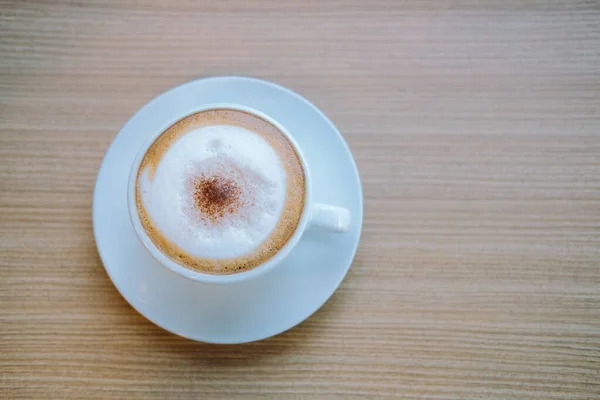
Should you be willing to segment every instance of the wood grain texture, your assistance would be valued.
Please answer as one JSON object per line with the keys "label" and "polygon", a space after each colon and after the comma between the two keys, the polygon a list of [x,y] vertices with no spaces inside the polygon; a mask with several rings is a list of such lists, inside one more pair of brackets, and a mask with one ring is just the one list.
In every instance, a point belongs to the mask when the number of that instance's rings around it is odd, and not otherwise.
{"label": "wood grain texture", "polygon": [[[600,9],[599,1],[267,1],[53,1],[0,1],[0,399],[180,398],[223,399],[366,399],[385,398],[456,399],[595,399],[600,397]],[[293,330],[262,342],[236,346],[215,346],[195,343],[169,334],[138,315],[118,294],[101,266],[92,235],[91,204],[95,176],[107,146],[128,118],[152,97],[173,86],[198,77],[231,74],[249,75],[276,81],[307,96],[327,113],[347,138],[359,165],[365,196],[365,230],[353,268],[337,293],[319,312]]]}

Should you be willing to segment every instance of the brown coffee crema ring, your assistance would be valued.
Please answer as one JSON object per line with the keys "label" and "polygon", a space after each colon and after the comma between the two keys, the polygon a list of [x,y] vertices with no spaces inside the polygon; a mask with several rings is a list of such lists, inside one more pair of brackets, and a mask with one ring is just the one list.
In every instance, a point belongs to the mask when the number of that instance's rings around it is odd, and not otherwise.
{"label": "brown coffee crema ring", "polygon": [[[135,195],[138,214],[144,230],[159,250],[174,261],[187,268],[200,272],[219,275],[239,273],[255,268],[272,258],[288,241],[295,231],[300,221],[304,207],[306,190],[305,176],[301,161],[293,146],[282,132],[271,123],[253,114],[238,110],[222,108],[197,112],[178,121],[168,128],[157,138],[144,155],[137,174]],[[262,137],[274,150],[279,157],[286,175],[286,195],[282,211],[276,225],[267,238],[252,251],[239,257],[224,259],[201,258],[188,253],[166,237],[156,226],[145,209],[141,196],[139,180],[144,171],[148,170],[148,178],[152,180],[162,157],[176,140],[193,130],[212,125],[233,125],[249,130]],[[200,176],[194,178],[194,199],[196,206],[204,216],[215,222],[226,215],[238,211],[239,201],[239,189],[234,181],[222,175]]]}

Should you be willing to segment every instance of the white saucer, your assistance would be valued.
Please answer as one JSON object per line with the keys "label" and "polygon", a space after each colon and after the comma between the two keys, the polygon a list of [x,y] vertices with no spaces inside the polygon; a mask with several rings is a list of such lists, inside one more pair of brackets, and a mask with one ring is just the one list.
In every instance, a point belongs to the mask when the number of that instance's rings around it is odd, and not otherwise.
{"label": "white saucer", "polygon": [[[349,269],[357,249],[363,220],[363,207],[360,181],[355,163],[347,145],[336,128],[316,107],[294,92],[269,82],[245,77],[215,77],[190,82],[165,92],[147,104],[127,122],[108,149],[98,175],[94,194],[93,209],[94,233],[99,253],[108,274],[123,297],[146,318],[167,330],[187,338],[212,343],[240,343],[260,340],[285,331],[303,321],[323,305],[338,287]],[[313,174],[314,201],[342,206],[350,209],[352,220],[348,233],[336,234],[309,230],[281,266],[255,279],[229,285],[209,285],[183,278],[157,263],[137,239],[130,222],[127,209],[126,192],[129,169],[139,148],[155,126],[163,126],[175,116],[209,103],[238,103],[268,114],[288,129],[303,151]]]}

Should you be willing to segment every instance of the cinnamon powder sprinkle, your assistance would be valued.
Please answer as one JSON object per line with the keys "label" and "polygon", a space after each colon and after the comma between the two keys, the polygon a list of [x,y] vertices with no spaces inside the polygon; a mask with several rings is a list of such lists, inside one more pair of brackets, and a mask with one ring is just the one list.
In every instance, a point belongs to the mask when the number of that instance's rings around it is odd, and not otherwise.
{"label": "cinnamon powder sprinkle", "polygon": [[225,216],[234,213],[241,206],[241,190],[236,182],[232,179],[219,175],[207,177],[203,175],[193,180],[194,194],[195,205],[200,212],[202,217],[210,219],[212,222],[216,222]]}

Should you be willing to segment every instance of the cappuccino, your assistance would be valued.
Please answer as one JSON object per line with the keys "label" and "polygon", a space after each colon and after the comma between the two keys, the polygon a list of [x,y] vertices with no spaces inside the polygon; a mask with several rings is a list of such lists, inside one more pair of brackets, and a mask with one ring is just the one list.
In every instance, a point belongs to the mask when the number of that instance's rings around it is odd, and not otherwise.
{"label": "cappuccino", "polygon": [[144,229],[154,244],[168,257],[187,268],[209,274],[231,274],[250,270],[270,259],[287,243],[299,224],[304,208],[306,187],[304,171],[300,158],[284,133],[268,121],[248,112],[224,108],[201,111],[186,117],[172,125],[157,138],[145,153],[137,173],[135,193],[137,211]]}

